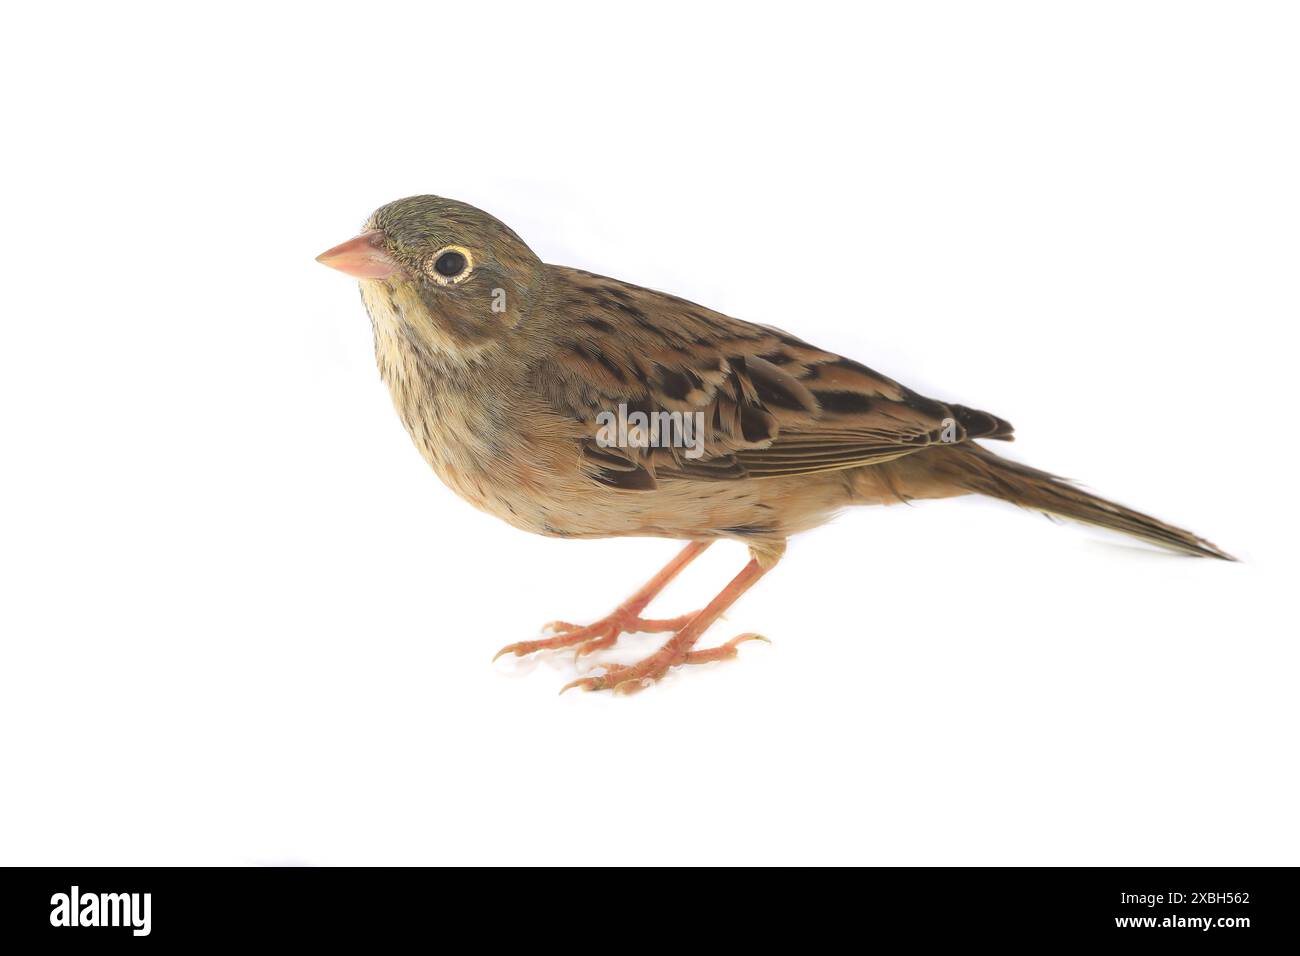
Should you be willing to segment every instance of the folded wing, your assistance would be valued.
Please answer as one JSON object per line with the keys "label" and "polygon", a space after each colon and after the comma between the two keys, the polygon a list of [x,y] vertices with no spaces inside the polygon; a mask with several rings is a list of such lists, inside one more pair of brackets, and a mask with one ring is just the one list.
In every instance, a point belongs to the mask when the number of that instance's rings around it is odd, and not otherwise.
{"label": "folded wing", "polygon": [[[976,438],[1011,439],[1012,426],[992,414],[928,399],[859,363],[818,348],[781,331],[736,320],[678,298],[576,270],[551,267],[560,309],[569,321],[555,342],[555,350],[533,368],[533,385],[558,413],[581,422],[588,433],[582,440],[583,458],[594,481],[629,490],[649,490],[665,479],[711,481],[790,476],[874,465],[941,443],[961,443]],[[610,443],[609,420],[628,421],[637,412],[663,424],[686,417],[703,426],[702,440],[692,431],[689,445],[659,431],[656,448]]]}

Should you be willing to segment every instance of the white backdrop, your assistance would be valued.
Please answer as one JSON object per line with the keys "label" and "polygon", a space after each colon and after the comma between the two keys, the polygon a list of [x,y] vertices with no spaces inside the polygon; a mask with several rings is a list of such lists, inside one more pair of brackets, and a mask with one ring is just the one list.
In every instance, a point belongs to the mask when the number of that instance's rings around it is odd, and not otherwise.
{"label": "white backdrop", "polygon": [[[365,3],[77,6],[11,10],[0,56],[6,103],[2,247],[4,267],[0,725],[0,863],[808,863],[1297,864],[1294,379],[1300,164],[1296,14],[1286,4],[615,4]],[[378,378],[356,284],[312,261],[387,200],[426,191],[471,201],[510,223],[543,258],[669,291],[850,355],[929,395],[990,410],[1014,422],[1020,440],[1006,452],[1198,532],[1245,559],[1238,565],[1166,556],[989,502],[965,500],[856,511],[792,542],[787,558],[706,640],[759,629],[775,643],[744,645],[740,661],[683,670],[636,698],[555,693],[574,674],[567,659],[490,665],[492,652],[556,617],[588,621],[612,608],[675,551],[664,541],[562,542],[528,536],[471,509],[437,481],[406,438]],[[746,559],[740,545],[720,544],[651,608],[664,616],[700,606]],[[622,643],[636,657],[661,638],[645,635]]]}

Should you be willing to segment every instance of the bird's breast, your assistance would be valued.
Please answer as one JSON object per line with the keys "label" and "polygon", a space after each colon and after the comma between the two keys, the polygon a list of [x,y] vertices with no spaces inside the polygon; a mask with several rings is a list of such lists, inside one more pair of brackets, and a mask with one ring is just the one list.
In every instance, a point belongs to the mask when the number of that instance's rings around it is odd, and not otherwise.
{"label": "bird's breast", "polygon": [[372,321],[377,365],[401,420],[417,449],[444,483],[470,504],[526,530],[549,533],[551,501],[571,495],[571,490],[558,487],[566,474],[577,480],[575,465],[565,459],[577,457],[574,443],[539,421],[538,409],[512,383],[497,381],[449,361],[440,361],[415,341],[402,313],[405,303],[382,283],[363,283],[363,298]]}

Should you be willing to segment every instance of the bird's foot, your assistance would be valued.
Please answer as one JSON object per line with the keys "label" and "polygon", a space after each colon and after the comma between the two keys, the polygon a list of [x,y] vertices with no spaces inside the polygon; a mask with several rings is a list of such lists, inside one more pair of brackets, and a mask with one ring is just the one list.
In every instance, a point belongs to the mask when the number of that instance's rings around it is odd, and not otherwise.
{"label": "bird's foot", "polygon": [[572,681],[561,689],[561,694],[572,688],[580,688],[585,691],[611,690],[618,694],[632,694],[646,688],[664,676],[672,667],[684,664],[700,664],[738,657],[737,645],[748,640],[770,641],[757,633],[744,633],[717,647],[694,651],[681,649],[674,638],[654,654],[633,665],[605,664],[605,673]]}
{"label": "bird's foot", "polygon": [[644,619],[628,610],[621,608],[591,625],[581,626],[561,621],[550,622],[542,629],[557,633],[554,637],[511,644],[498,651],[493,660],[509,654],[520,657],[539,651],[561,649],[576,646],[575,659],[613,645],[622,633],[679,631],[694,617],[695,613],[669,619]]}

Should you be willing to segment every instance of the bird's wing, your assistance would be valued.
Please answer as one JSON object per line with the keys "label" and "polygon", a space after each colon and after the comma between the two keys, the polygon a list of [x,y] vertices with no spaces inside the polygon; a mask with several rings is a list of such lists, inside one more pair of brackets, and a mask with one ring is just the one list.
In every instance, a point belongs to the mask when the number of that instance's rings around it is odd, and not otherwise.
{"label": "bird's wing", "polygon": [[[736,320],[675,297],[572,269],[551,267],[555,312],[560,319],[552,333],[553,348],[533,369],[533,385],[557,413],[584,426],[583,456],[595,481],[632,491],[653,488],[659,479],[724,480],[798,475],[874,464],[910,454],[936,443],[1011,437],[1011,425],[991,414],[928,399],[854,361],[817,348],[779,330]],[[637,445],[638,412],[660,428],[650,447]],[[669,439],[676,422],[687,424],[704,428]],[[623,436],[617,430],[624,422],[631,426]]]}

